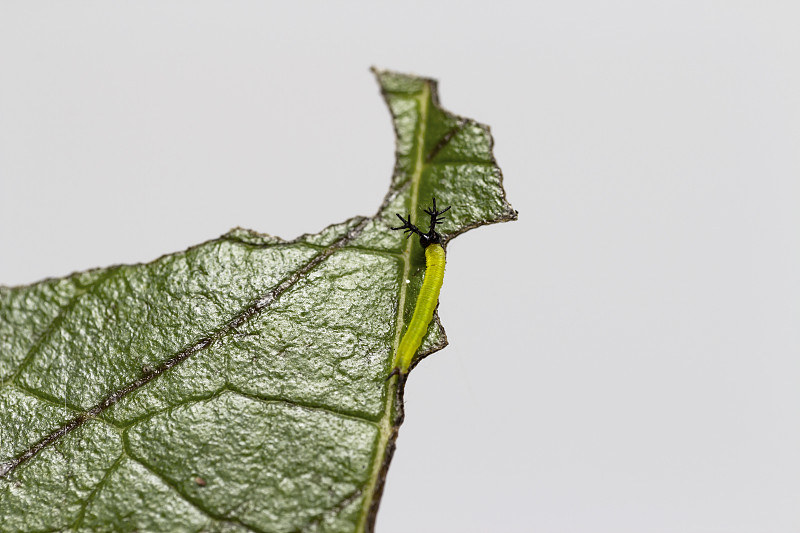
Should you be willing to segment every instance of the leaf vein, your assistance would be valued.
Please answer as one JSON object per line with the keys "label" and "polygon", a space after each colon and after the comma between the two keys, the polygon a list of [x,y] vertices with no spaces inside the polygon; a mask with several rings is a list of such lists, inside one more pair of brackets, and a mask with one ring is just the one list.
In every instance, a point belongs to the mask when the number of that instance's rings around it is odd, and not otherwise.
{"label": "leaf vein", "polygon": [[110,278],[115,273],[119,270],[115,268],[109,268],[107,272],[103,274],[87,286],[77,290],[76,294],[64,305],[37,338],[31,346],[23,359],[12,376],[1,385],[0,388],[4,387],[11,383],[15,383],[25,368],[33,359],[38,352],[48,334],[61,324],[65,314],[75,307],[80,299],[84,296],[91,293],[100,283]]}
{"label": "leaf vein", "polygon": [[73,531],[77,531],[82,524],[85,517],[85,513],[96,497],[108,481],[115,470],[118,468],[122,461],[127,455],[123,452],[108,469],[81,506],[77,520],[72,527]]}
{"label": "leaf vein", "polygon": [[249,399],[265,403],[281,403],[305,409],[324,412],[338,417],[360,422],[365,422],[371,425],[378,426],[379,422],[364,415],[334,408],[326,405],[300,401],[279,397],[251,394],[228,386],[228,390],[236,394]]}
{"label": "leaf vein", "polygon": [[220,522],[235,523],[250,531],[257,533],[265,533],[265,532],[252,526],[245,524],[238,520],[224,517],[206,508],[201,504],[195,501],[187,495],[167,477],[152,466],[148,464],[142,459],[135,456],[129,448],[126,440],[125,447],[126,453],[131,460],[139,464],[149,472],[159,479],[164,485],[168,487],[182,499],[207,517],[215,521]]}
{"label": "leaf vein", "polygon": [[[379,430],[379,439],[372,467],[372,474],[365,489],[372,494],[372,498],[366,498],[361,510],[358,531],[372,531],[377,512],[384,481],[381,475],[382,470],[387,467],[393,451],[393,436],[396,436],[398,426],[402,419],[403,407],[401,401],[397,404],[398,416],[393,419],[391,409],[386,410],[381,420]],[[415,163],[413,172],[407,181],[407,186],[411,189],[410,208],[415,211],[419,204],[419,185],[425,165],[424,150],[429,101],[432,97],[429,83],[425,82],[422,90],[417,97],[419,104],[419,125],[415,136],[416,146]],[[398,347],[403,332],[405,304],[408,292],[408,284],[401,282],[401,287],[396,316],[397,318],[395,336],[393,343],[393,353],[396,357]],[[412,240],[408,238],[403,254],[404,267],[401,281],[409,278],[411,266],[410,256],[412,248]],[[402,380],[392,380],[393,385],[390,389],[390,393],[395,392],[401,400],[403,386]],[[387,449],[387,454],[379,454],[380,449]],[[396,364],[393,358],[392,367]]]}

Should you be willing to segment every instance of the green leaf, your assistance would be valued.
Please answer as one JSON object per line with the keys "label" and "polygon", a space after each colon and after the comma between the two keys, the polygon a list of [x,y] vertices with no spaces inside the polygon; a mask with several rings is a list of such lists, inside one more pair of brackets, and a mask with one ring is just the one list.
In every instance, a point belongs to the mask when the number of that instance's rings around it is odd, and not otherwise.
{"label": "green leaf", "polygon": [[[435,81],[411,76],[375,71],[393,120],[397,138],[397,162],[389,191],[374,217],[357,217],[290,242],[243,229],[147,264],[114,266],[0,291],[0,522],[2,531],[191,531],[336,532],[371,531],[402,417],[403,378],[386,379],[405,324],[410,320],[424,271],[424,257],[418,243],[388,229],[397,223],[395,213],[419,214],[435,195],[440,206],[453,205],[441,229],[447,240],[473,227],[517,218],[504,196],[501,173],[492,156],[492,140],[487,127],[444,111],[438,104]],[[447,341],[437,317],[431,324],[418,358],[443,348]]]}

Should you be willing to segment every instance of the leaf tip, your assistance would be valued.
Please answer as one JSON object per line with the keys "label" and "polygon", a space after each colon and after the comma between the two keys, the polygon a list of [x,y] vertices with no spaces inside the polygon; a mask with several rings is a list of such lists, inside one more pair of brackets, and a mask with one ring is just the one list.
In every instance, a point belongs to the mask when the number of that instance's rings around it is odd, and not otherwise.
{"label": "leaf tip", "polygon": [[389,70],[380,69],[374,66],[370,68],[377,81],[383,93],[406,94],[415,94],[420,93],[427,84],[434,94],[437,87],[437,80],[412,74],[401,73]]}

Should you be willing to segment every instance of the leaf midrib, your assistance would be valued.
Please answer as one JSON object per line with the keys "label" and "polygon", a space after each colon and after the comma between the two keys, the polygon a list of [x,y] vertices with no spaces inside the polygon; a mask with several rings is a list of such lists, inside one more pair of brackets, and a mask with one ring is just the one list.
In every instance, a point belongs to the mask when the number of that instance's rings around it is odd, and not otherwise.
{"label": "leaf midrib", "polygon": [[[395,378],[389,381],[389,389],[387,393],[387,403],[384,409],[384,413],[379,423],[379,436],[374,459],[371,477],[365,489],[372,496],[364,501],[357,531],[362,532],[366,530],[376,492],[379,488],[379,478],[384,462],[391,459],[391,455],[387,456],[389,441],[395,428],[391,403],[395,401],[399,380]],[[427,124],[428,104],[430,100],[430,86],[426,80],[422,89],[416,96],[419,107],[419,125],[416,134],[416,155],[413,172],[410,179],[411,199],[410,209],[416,213],[419,200],[419,185],[425,164],[423,151]],[[401,281],[401,290],[397,308],[396,331],[393,347],[392,367],[396,366],[397,349],[401,339],[405,323],[403,319],[409,284],[404,282],[409,278],[411,267],[410,255],[413,244],[412,239],[407,239],[402,258],[404,265]]]}

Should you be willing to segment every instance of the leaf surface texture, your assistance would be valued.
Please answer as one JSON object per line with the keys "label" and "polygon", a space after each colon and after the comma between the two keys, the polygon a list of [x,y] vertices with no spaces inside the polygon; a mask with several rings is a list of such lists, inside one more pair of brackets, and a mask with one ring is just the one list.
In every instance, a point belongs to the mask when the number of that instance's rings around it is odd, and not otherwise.
{"label": "leaf surface texture", "polygon": [[[419,214],[435,195],[440,205],[453,205],[441,229],[447,240],[476,226],[517,218],[506,199],[487,127],[441,109],[434,80],[376,70],[377,79],[392,116],[397,139],[396,166],[386,198],[374,216],[354,218],[291,242],[237,227],[222,237],[144,264],[113,266],[20,287],[0,287],[0,522],[3,531],[173,531],[340,532],[371,531],[402,415],[403,379],[386,380],[399,340],[411,316],[424,272],[424,256],[418,243],[388,229],[396,224],[395,213]],[[430,325],[419,356],[441,349],[447,342],[437,317]]]}

